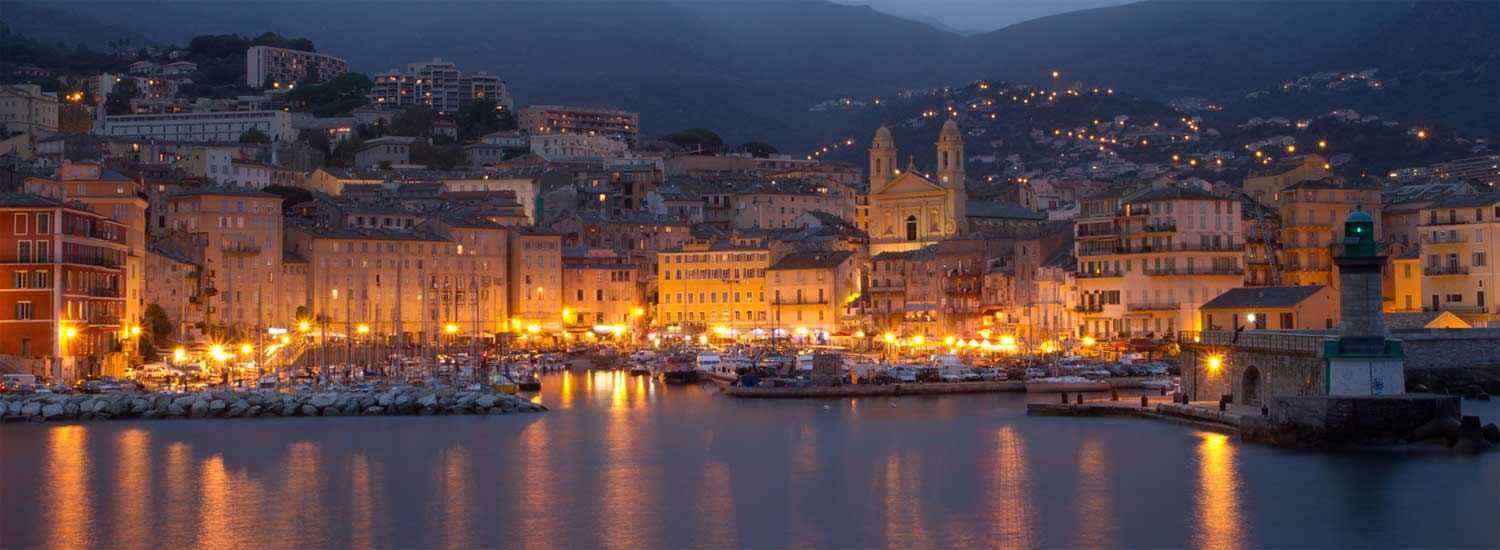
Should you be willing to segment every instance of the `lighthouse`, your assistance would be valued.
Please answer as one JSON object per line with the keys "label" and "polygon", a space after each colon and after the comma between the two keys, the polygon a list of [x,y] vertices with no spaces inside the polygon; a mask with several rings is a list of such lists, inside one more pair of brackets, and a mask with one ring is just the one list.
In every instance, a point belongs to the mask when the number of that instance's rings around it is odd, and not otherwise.
{"label": "lighthouse", "polygon": [[1338,339],[1325,342],[1325,356],[1327,363],[1327,394],[1332,396],[1404,395],[1404,349],[1401,341],[1391,339],[1384,322],[1381,273],[1387,258],[1379,254],[1374,232],[1374,221],[1369,213],[1358,207],[1346,218],[1340,252],[1333,260],[1339,269],[1341,322]]}

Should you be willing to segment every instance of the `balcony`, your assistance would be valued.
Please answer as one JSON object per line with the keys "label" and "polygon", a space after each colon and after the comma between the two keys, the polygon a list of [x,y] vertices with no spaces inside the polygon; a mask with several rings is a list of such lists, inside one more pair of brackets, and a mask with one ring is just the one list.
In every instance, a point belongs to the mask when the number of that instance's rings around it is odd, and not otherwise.
{"label": "balcony", "polygon": [[1126,306],[1128,311],[1180,311],[1180,302],[1148,302],[1146,303],[1131,303]]}
{"label": "balcony", "polygon": [[1463,244],[1467,242],[1463,232],[1455,231],[1448,232],[1432,232],[1422,236],[1421,240],[1424,244],[1435,245]]}
{"label": "balcony", "polygon": [[1134,235],[1141,234],[1153,234],[1177,232],[1177,226],[1175,221],[1163,221],[1156,223],[1148,223],[1136,228],[1127,228],[1125,233]]}
{"label": "balcony", "polygon": [[1237,267],[1185,268],[1178,268],[1148,269],[1143,272],[1148,276],[1236,276],[1243,275],[1243,268]]}
{"label": "balcony", "polygon": [[251,242],[239,241],[226,241],[222,244],[221,249],[224,253],[233,254],[258,254],[261,250],[260,246]]}
{"label": "balcony", "polygon": [[1082,313],[1098,313],[1103,311],[1105,306],[1104,304],[1096,303],[1085,303],[1076,305],[1076,311]]}
{"label": "balcony", "polygon": [[1465,276],[1469,274],[1469,270],[1468,266],[1451,265],[1446,266],[1432,266],[1424,267],[1423,271],[1423,275],[1428,276]]}
{"label": "balcony", "polygon": [[1186,347],[1203,347],[1216,352],[1240,349],[1316,354],[1321,352],[1324,340],[1336,336],[1330,332],[1328,336],[1307,333],[1299,334],[1280,331],[1257,331],[1253,330],[1240,332],[1220,330],[1216,331],[1178,331],[1177,342]]}
{"label": "balcony", "polygon": [[1455,217],[1453,218],[1446,218],[1442,219],[1430,218],[1419,223],[1419,227],[1445,226],[1454,225],[1466,225],[1472,223],[1470,221]]}
{"label": "balcony", "polygon": [[1089,226],[1079,226],[1076,232],[1076,238],[1107,237],[1118,236],[1121,232],[1117,226],[1111,225],[1106,226],[1095,227]]}
{"label": "balcony", "polygon": [[1120,208],[1115,211],[1115,215],[1118,217],[1130,217],[1149,216],[1152,212],[1148,206],[1140,205],[1128,205],[1128,206]]}
{"label": "balcony", "polygon": [[976,284],[970,284],[968,285],[944,285],[943,290],[945,294],[956,295],[975,295],[980,293],[980,287]]}
{"label": "balcony", "polygon": [[121,293],[119,289],[109,288],[93,288],[95,289],[90,289],[89,294],[91,297],[110,298],[121,298]]}
{"label": "balcony", "polygon": [[1098,246],[1081,248],[1078,252],[1079,256],[1125,255],[1132,254],[1163,253],[1185,251],[1200,252],[1229,252],[1238,253],[1243,252],[1243,246],[1236,243],[1221,244],[1217,245],[1211,244],[1178,243],[1158,246],[1146,245],[1103,247]]}
{"label": "balcony", "polygon": [[1486,309],[1483,305],[1475,306],[1453,305],[1444,305],[1435,310],[1428,308],[1423,308],[1423,311],[1432,311],[1449,312],[1458,315],[1476,315],[1488,313]]}
{"label": "balcony", "polygon": [[830,303],[826,300],[821,300],[809,298],[807,299],[772,300],[770,305],[778,307],[785,306],[823,305]]}
{"label": "balcony", "polygon": [[108,326],[118,326],[120,323],[120,317],[107,315],[98,315],[87,318],[87,322],[91,325]]}
{"label": "balcony", "polygon": [[1124,276],[1120,271],[1105,270],[1093,272],[1081,271],[1076,274],[1076,277],[1080,279],[1107,278],[1116,278]]}

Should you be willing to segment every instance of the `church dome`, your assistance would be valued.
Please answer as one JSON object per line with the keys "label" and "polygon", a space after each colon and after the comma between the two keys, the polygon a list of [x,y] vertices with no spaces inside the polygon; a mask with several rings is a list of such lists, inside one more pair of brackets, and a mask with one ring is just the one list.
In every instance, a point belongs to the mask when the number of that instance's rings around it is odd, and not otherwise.
{"label": "church dome", "polygon": [[1346,218],[1345,223],[1354,223],[1358,222],[1373,223],[1373,218],[1369,213],[1359,208],[1350,213],[1350,215]]}
{"label": "church dome", "polygon": [[874,138],[874,146],[878,147],[885,146],[891,146],[893,143],[893,139],[890,130],[884,124],[877,129]]}
{"label": "church dome", "polygon": [[950,136],[956,136],[960,135],[960,130],[955,120],[950,118],[945,122],[941,131],[940,135],[945,137]]}

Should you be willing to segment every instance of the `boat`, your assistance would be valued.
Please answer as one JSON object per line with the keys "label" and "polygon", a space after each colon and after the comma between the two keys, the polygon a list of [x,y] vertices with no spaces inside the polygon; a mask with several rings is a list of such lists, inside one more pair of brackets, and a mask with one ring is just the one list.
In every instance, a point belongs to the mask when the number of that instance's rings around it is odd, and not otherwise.
{"label": "boat", "polygon": [[1176,385],[1170,378],[1153,378],[1142,381],[1140,384],[1142,388],[1151,389],[1171,389]]}
{"label": "boat", "polygon": [[722,364],[722,358],[718,354],[712,353],[701,353],[696,356],[696,366],[699,371],[706,373],[716,372]]}
{"label": "boat", "polygon": [[1081,392],[1097,392],[1108,391],[1110,387],[1108,382],[1101,380],[1095,380],[1077,376],[1055,376],[1029,380],[1024,383],[1029,393]]}
{"label": "boat", "polygon": [[490,375],[490,385],[492,389],[504,393],[514,395],[520,391],[519,385],[509,377],[503,374],[497,372]]}
{"label": "boat", "polygon": [[652,373],[648,364],[644,362],[635,362],[629,369],[629,374],[632,376],[647,376]]}
{"label": "boat", "polygon": [[666,383],[689,383],[697,380],[697,371],[693,359],[684,355],[673,354],[665,358],[660,372],[661,380]]}
{"label": "boat", "polygon": [[534,373],[530,372],[525,372],[513,378],[516,383],[519,391],[540,391],[542,387],[541,379]]}

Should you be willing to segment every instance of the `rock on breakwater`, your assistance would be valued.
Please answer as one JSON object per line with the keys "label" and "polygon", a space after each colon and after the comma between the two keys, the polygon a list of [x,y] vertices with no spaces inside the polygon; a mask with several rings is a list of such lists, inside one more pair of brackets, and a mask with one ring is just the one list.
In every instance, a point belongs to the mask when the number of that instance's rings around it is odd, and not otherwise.
{"label": "rock on breakwater", "polygon": [[478,391],[438,391],[406,390],[379,393],[367,392],[276,393],[272,392],[206,392],[183,394],[174,393],[74,395],[56,395],[0,396],[0,418],[6,421],[66,421],[128,419],[287,417],[294,416],[446,415],[451,414],[503,414],[540,412],[547,409],[522,397],[502,393]]}

